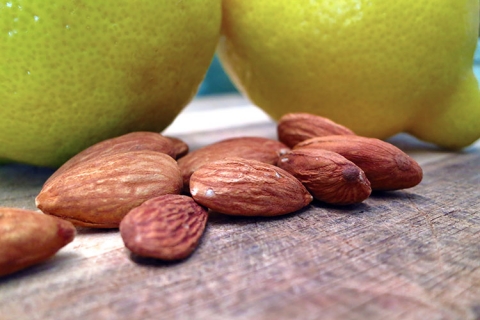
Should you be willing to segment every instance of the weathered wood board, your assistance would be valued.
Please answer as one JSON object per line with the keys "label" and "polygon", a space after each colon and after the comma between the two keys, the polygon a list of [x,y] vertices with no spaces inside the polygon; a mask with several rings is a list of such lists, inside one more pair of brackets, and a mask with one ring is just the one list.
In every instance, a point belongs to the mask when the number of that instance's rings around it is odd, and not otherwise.
{"label": "weathered wood board", "polygon": [[[424,170],[424,179],[419,186],[404,191],[376,193],[361,205],[345,207],[335,207],[316,202],[300,212],[277,218],[241,218],[212,214],[198,250],[187,260],[177,263],[168,263],[134,257],[124,248],[118,230],[79,229],[76,239],[47,262],[0,279],[0,319],[281,319],[480,319],[480,143],[460,152],[441,151],[402,134],[390,140],[418,160]],[[35,209],[34,198],[52,171],[23,165],[0,166],[0,205]],[[275,136],[274,122],[263,119],[240,126],[192,133],[173,132],[194,148],[229,136],[248,135]]]}

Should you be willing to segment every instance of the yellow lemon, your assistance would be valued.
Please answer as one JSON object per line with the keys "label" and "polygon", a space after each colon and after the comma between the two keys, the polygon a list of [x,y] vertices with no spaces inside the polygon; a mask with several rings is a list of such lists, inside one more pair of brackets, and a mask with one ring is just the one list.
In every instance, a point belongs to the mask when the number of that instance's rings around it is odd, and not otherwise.
{"label": "yellow lemon", "polygon": [[385,138],[400,132],[408,132],[422,139],[449,148],[459,148],[470,144],[480,137],[480,96],[477,82],[472,71],[473,56],[478,34],[479,0],[295,0],[224,0],[222,34],[218,51],[224,67],[238,88],[256,104],[276,119],[288,112],[308,112],[328,117],[352,129],[358,134],[380,138]]}
{"label": "yellow lemon", "polygon": [[57,166],[84,148],[98,141],[132,131],[146,130],[159,132],[169,125],[182,109],[193,97],[211,62],[220,33],[221,15],[221,0],[168,0],[164,1],[146,0],[142,1],[120,0],[7,0],[0,3],[0,159],[43,166]]}

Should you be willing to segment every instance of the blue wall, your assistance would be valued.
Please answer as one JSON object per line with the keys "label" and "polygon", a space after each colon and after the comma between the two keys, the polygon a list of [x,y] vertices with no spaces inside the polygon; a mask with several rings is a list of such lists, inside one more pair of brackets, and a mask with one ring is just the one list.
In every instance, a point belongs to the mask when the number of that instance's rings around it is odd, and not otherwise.
{"label": "blue wall", "polygon": [[202,96],[212,94],[220,94],[225,93],[238,92],[234,86],[231,82],[228,77],[225,73],[216,55],[215,56],[199,89],[198,96]]}
{"label": "blue wall", "polygon": [[474,64],[473,69],[475,74],[478,80],[479,79],[480,81],[480,38],[477,42],[477,49],[475,52],[474,60]]}

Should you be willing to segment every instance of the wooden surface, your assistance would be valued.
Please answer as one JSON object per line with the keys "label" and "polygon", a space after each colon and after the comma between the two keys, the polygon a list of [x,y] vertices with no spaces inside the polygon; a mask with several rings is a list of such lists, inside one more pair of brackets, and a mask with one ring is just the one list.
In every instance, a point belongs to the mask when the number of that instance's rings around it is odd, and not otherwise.
{"label": "wooden surface", "polygon": [[[403,191],[375,194],[361,205],[343,208],[314,203],[304,210],[279,218],[238,218],[212,214],[199,249],[188,259],[178,263],[166,263],[131,256],[125,248],[117,230],[79,229],[76,239],[49,261],[0,280],[0,319],[329,319],[480,319],[480,142],[461,152],[443,152],[403,134],[389,140],[416,158],[424,169],[424,179],[419,186]],[[276,138],[275,125],[263,114],[237,96],[220,99],[195,101],[166,132],[186,140],[193,148],[231,136],[254,135]],[[23,165],[7,165],[0,168],[0,205],[35,209],[34,198],[52,171]],[[221,111],[215,110],[218,105],[226,105]],[[211,112],[221,116],[212,119]]]}

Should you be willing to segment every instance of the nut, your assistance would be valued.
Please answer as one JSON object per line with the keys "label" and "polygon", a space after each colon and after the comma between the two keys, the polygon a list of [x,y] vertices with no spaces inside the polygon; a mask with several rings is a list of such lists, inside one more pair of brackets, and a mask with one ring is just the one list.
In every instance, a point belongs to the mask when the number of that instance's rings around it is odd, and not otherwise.
{"label": "nut", "polygon": [[290,173],[299,180],[316,199],[327,203],[339,205],[346,205],[359,203],[368,198],[371,193],[370,183],[361,169],[357,165],[338,154],[330,151],[318,149],[295,149],[281,156],[278,162],[278,166]]}
{"label": "nut", "polygon": [[77,225],[101,228],[117,228],[121,220],[131,209],[151,198],[165,194],[177,194],[181,192],[182,182],[180,171],[176,162],[171,156],[155,151],[143,150],[137,151],[109,154],[91,159],[80,163],[58,175],[44,185],[36,200],[37,207],[45,213],[63,218],[72,222]]}
{"label": "nut", "polygon": [[279,141],[260,137],[238,137],[224,140],[211,144],[191,152],[177,161],[182,173],[185,190],[189,189],[189,182],[191,174],[203,165],[211,162],[229,157],[237,157],[259,161],[270,164],[276,164],[280,155],[290,149]]}
{"label": "nut", "polygon": [[173,143],[169,138],[165,137],[158,133],[150,132],[133,132],[114,138],[105,140],[93,145],[74,156],[62,165],[47,181],[47,182],[56,176],[80,163],[82,163],[95,157],[130,151],[151,150],[167,154],[172,157],[176,157],[176,151]]}
{"label": "nut", "polygon": [[178,138],[169,136],[164,136],[169,139],[170,139],[173,144],[174,151],[175,155],[175,157],[177,160],[182,157],[189,153],[189,147],[187,143],[186,143],[182,140]]}
{"label": "nut", "polygon": [[417,162],[401,150],[391,144],[378,139],[358,136],[345,136],[338,135],[334,136],[329,136],[312,138],[299,143],[294,148],[294,150],[309,148],[310,149],[322,149],[332,151],[338,153],[354,163],[364,171],[371,184],[372,190],[395,190],[413,187],[421,182],[423,175],[422,170]]}
{"label": "nut", "polygon": [[74,239],[76,231],[72,223],[34,211],[12,208],[6,208],[0,208],[0,276],[7,275],[44,261],[54,255],[59,250]]}
{"label": "nut", "polygon": [[174,260],[183,259],[189,256],[196,248],[204,231],[206,225],[208,214],[207,210],[198,204],[190,197],[182,195],[176,195],[170,194],[161,196],[148,200],[138,207],[131,210],[120,223],[120,232],[125,245],[132,252],[140,256],[155,258],[165,260]]}
{"label": "nut", "polygon": [[354,132],[347,128],[330,120],[330,119],[307,113],[287,113],[278,121],[277,128],[277,132],[279,140],[292,149],[297,144],[302,141],[315,137],[333,135],[354,135]]}
{"label": "nut", "polygon": [[238,158],[228,158],[206,164],[193,173],[190,180],[190,191],[195,201],[213,210],[224,214],[246,216],[274,216],[291,213],[304,207],[312,201],[312,197],[301,183],[289,173],[284,170],[273,165],[254,160]]}

